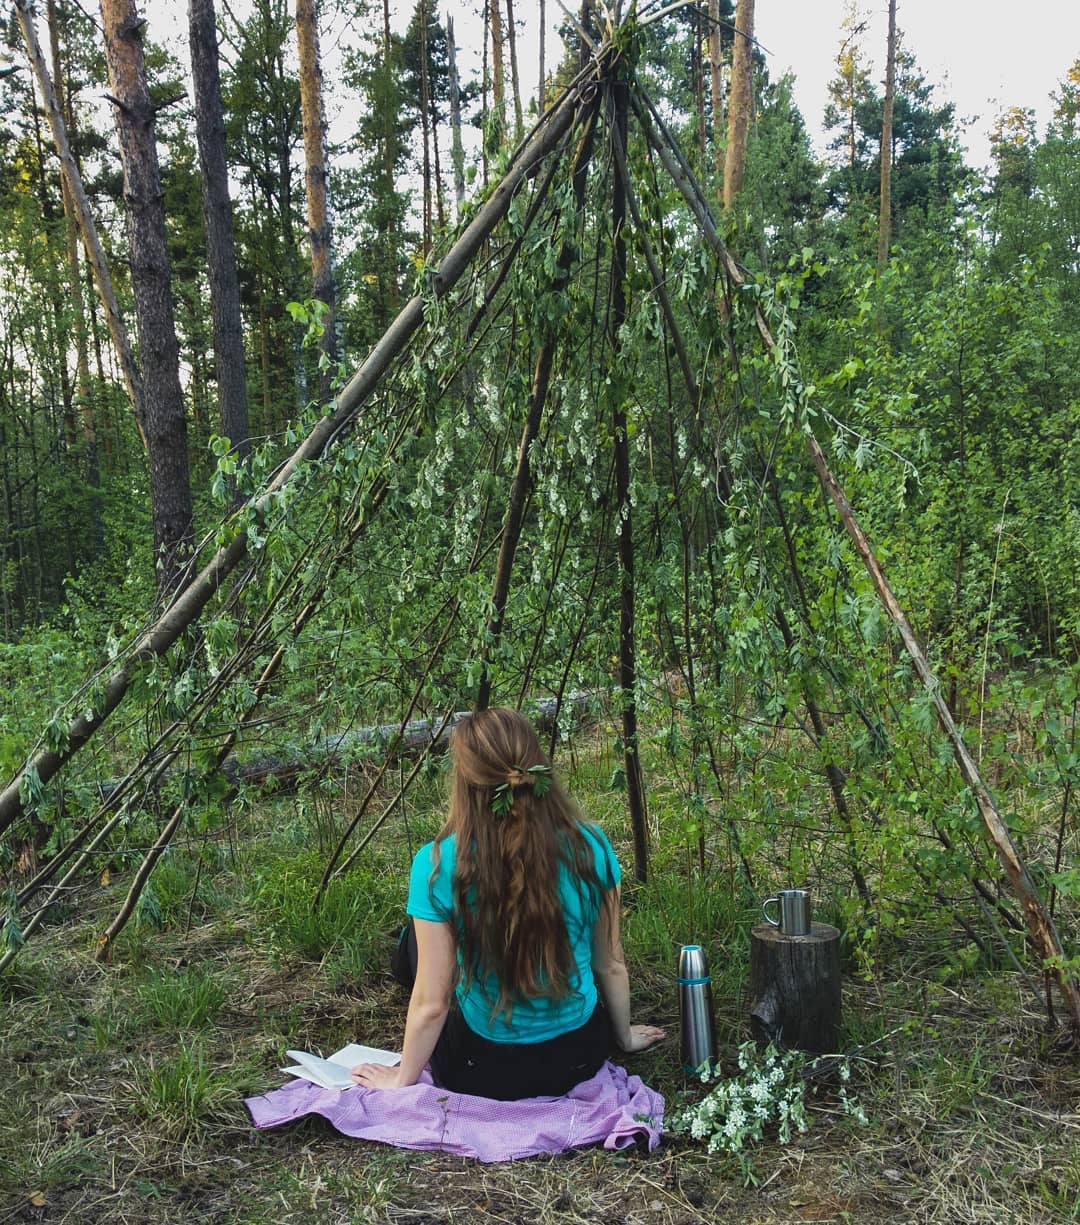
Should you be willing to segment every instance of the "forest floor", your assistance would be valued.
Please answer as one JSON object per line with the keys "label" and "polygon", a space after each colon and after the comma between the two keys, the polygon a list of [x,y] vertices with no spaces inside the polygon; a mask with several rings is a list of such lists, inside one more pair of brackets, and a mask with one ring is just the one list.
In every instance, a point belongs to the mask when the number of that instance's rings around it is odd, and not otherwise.
{"label": "forest floor", "polygon": [[[1013,971],[973,969],[939,954],[954,941],[952,932],[917,929],[865,975],[844,972],[845,1046],[866,1050],[852,1082],[869,1122],[847,1118],[827,1090],[810,1108],[811,1129],[782,1145],[774,1136],[753,1148],[750,1170],[683,1137],[666,1136],[657,1152],[587,1150],[490,1166],[452,1156],[404,1151],[346,1138],[318,1118],[262,1132],[253,1128],[242,1098],[278,1084],[287,1047],[328,1051],[352,1039],[394,1048],[400,1041],[407,998],[384,968],[402,895],[407,848],[396,846],[310,918],[310,890],[329,832],[326,811],[279,799],[217,850],[216,869],[207,868],[206,843],[177,850],[163,867],[157,889],[119,941],[109,966],[92,960],[93,940],[119,904],[130,878],[130,864],[114,863],[80,904],[37,937],[0,983],[0,1225],[26,1221],[82,1223],[197,1222],[243,1225],[301,1222],[519,1223],[600,1222],[610,1225],[803,1222],[1028,1223],[1080,1220],[1080,1068],[1076,1053],[1057,1046],[1036,983]],[[670,1026],[664,1045],[629,1061],[629,1067],[668,1098],[703,1089],[679,1071],[674,956],[680,936],[669,898],[627,888],[627,941],[637,1018]],[[726,1063],[745,1034],[744,958],[713,945],[718,1027]],[[620,798],[593,796],[619,849]],[[756,921],[745,903],[730,918],[739,931]],[[411,838],[431,836],[436,817],[416,819]],[[698,911],[708,912],[710,891],[702,890]]]}

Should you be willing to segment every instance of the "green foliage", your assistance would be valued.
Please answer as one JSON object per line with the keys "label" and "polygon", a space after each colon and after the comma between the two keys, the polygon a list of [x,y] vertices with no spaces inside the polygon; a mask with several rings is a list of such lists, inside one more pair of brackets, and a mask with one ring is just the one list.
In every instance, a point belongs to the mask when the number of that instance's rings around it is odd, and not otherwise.
{"label": "green foliage", "polygon": [[171,1051],[151,1055],[145,1067],[136,1076],[134,1087],[134,1107],[136,1112],[159,1121],[164,1130],[180,1135],[196,1133],[221,1116],[235,1101],[238,1088],[236,1071],[218,1069],[212,1056],[198,1039],[181,1043]]}
{"label": "green foliage", "polygon": [[170,1029],[201,1029],[213,1024],[229,993],[229,988],[212,966],[192,965],[177,971],[151,971],[137,993],[138,1002],[144,1014],[153,1024]]}
{"label": "green foliage", "polygon": [[319,855],[299,849],[256,872],[250,899],[260,924],[259,943],[275,957],[299,957],[310,960],[322,960],[332,953],[346,957],[349,969],[375,968],[388,952],[391,934],[400,923],[402,904],[400,889],[391,879],[368,868],[354,870],[344,877],[330,881],[317,907],[312,904],[324,863]]}

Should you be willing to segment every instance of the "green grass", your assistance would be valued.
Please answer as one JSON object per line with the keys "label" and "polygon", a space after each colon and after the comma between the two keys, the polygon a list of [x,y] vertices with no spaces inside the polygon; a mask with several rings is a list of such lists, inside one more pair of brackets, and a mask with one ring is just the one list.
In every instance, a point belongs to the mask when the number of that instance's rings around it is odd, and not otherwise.
{"label": "green grass", "polygon": [[183,1029],[196,1029],[205,1027],[215,1020],[229,994],[229,986],[209,966],[193,965],[177,971],[163,970],[151,970],[146,980],[137,989],[137,999],[140,1013],[155,1026]]}
{"label": "green grass", "polygon": [[250,899],[254,913],[272,955],[278,958],[295,956],[320,962],[332,954],[353,973],[375,970],[388,950],[392,931],[403,920],[404,898],[401,878],[366,865],[330,882],[317,906],[313,901],[323,869],[323,858],[312,852],[294,852],[259,871]]}
{"label": "green grass", "polygon": [[215,1058],[198,1039],[182,1042],[172,1051],[152,1055],[145,1066],[136,1073],[132,1102],[135,1113],[153,1120],[167,1131],[183,1134],[195,1131],[221,1119],[227,1105],[235,1105],[238,1089],[238,1077],[235,1069],[218,1067]]}
{"label": "green grass", "polygon": [[[121,870],[109,887],[89,892],[81,916],[51,929],[0,981],[0,1155],[0,1221],[30,1219],[29,1191],[44,1191],[52,1217],[101,1225],[205,1219],[228,1225],[307,1225],[312,1220],[523,1220],[575,1225],[586,1220],[649,1220],[650,1225],[684,1225],[704,1218],[766,1225],[793,1220],[1014,1222],[1023,1225],[1078,1220],[1073,1191],[1080,1180],[1080,1146],[1075,1129],[1052,1121],[1075,1112],[1080,1080],[1075,1062],[1049,1049],[1037,998],[1023,978],[971,960],[947,916],[932,912],[850,964],[844,977],[844,1033],[848,1047],[866,1047],[855,1087],[871,1123],[859,1129],[837,1109],[834,1089],[824,1086],[812,1132],[786,1147],[768,1138],[752,1155],[766,1193],[744,1188],[736,1170],[680,1140],[649,1156],[591,1151],[558,1159],[487,1168],[444,1155],[411,1154],[349,1140],[316,1119],[262,1134],[251,1129],[241,1098],[276,1084],[286,1047],[329,1050],[352,1038],[389,1046],[400,1041],[406,999],[388,977],[387,958],[404,906],[410,852],[442,824],[443,789],[436,779],[409,798],[409,844],[399,823],[373,842],[350,875],[333,883],[317,910],[311,901],[325,862],[325,840],[344,821],[332,793],[307,806],[286,795],[260,799],[236,826],[236,862],[196,844],[176,848],[156,877],[158,919],[125,930],[110,967],[91,962],[94,941],[130,883]],[[633,883],[625,794],[609,786],[618,754],[588,739],[559,757],[582,809],[612,836],[624,868],[624,934],[637,1018],[668,1025],[669,1041],[625,1063],[676,1105],[681,1093],[703,1091],[682,1075],[674,978],[679,944],[698,938],[709,950],[722,1061],[746,1035],[747,941],[760,903],[728,858],[730,823],[751,828],[763,810],[736,797],[706,828],[708,871],[700,872],[679,779],[668,776],[660,753],[646,760],[654,850],[649,885]],[[814,852],[816,916],[848,922],[842,891],[844,846],[826,840]],[[763,834],[743,840],[761,891],[784,881],[790,853]],[[687,843],[695,863],[688,883]]]}
{"label": "green grass", "polygon": [[14,1148],[5,1156],[0,1157],[0,1186],[5,1181],[34,1190],[51,1188],[76,1182],[101,1171],[102,1160],[87,1138],[77,1134],[71,1134],[54,1142],[44,1141],[31,1142]]}

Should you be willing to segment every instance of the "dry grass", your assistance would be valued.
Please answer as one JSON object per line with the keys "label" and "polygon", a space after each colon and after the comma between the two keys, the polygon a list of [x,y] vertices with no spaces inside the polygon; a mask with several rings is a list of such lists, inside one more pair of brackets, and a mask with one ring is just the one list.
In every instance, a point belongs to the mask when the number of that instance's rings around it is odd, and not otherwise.
{"label": "dry grass", "polygon": [[[823,1095],[812,1108],[813,1128],[791,1144],[765,1143],[754,1155],[755,1185],[746,1185],[736,1164],[669,1137],[656,1153],[587,1151],[490,1166],[441,1154],[417,1154],[348,1139],[317,1118],[262,1133],[253,1129],[242,1098],[276,1084],[285,1048],[330,1049],[354,1039],[391,1047],[400,1041],[406,999],[382,968],[391,942],[351,960],[336,946],[320,961],[273,947],[283,932],[251,903],[258,870],[310,853],[313,833],[282,801],[282,812],[258,813],[217,870],[201,875],[207,898],[192,909],[193,875],[176,870],[166,926],[125,930],[110,967],[92,961],[92,937],[110,918],[127,883],[118,877],[27,949],[0,986],[0,1225],[26,1221],[102,1225],[171,1222],[258,1225],[353,1222],[654,1225],[909,1221],[921,1225],[1036,1225],[1080,1220],[1080,1063],[1075,1052],[1056,1049],[1036,986],[1011,973],[978,973],[950,954],[953,932],[907,925],[903,941],[879,950],[874,981],[846,977],[844,1005],[849,1045],[867,1050],[856,1085],[870,1125],[860,1129]],[[676,999],[662,909],[677,906],[640,895],[626,899],[639,952],[631,971],[639,1015],[677,1030]],[[746,1031],[741,955],[752,914],[731,888],[730,911],[709,920],[719,931],[715,970],[718,1031],[728,1050]],[[634,1061],[632,1068],[671,1099],[685,1087],[674,1039]],[[611,763],[601,756],[585,763],[574,789],[587,788],[586,767],[595,773],[588,811],[599,818],[622,802],[605,786]],[[372,866],[371,888],[399,903],[406,853],[396,846]],[[226,990],[205,993],[185,1024],[183,1007],[161,1006],[162,980],[194,993],[207,975]],[[411,829],[414,840],[432,836],[419,812]]]}
{"label": "dry grass", "polygon": [[[862,1130],[820,1102],[812,1130],[790,1146],[767,1145],[754,1157],[758,1186],[745,1186],[732,1165],[682,1141],[668,1140],[655,1155],[588,1151],[493,1166],[438,1154],[414,1154],[347,1139],[318,1119],[263,1133],[252,1130],[241,1096],[274,1083],[283,1048],[298,1043],[328,1047],[355,1035],[391,1044],[400,1032],[405,1000],[386,976],[328,992],[320,966],[303,962],[276,967],[234,926],[229,939],[209,925],[193,931],[186,942],[161,940],[153,962],[177,969],[196,961],[236,987],[212,1025],[187,1033],[156,1027],[138,1012],[144,972],[135,961],[101,969],[90,960],[75,933],[40,962],[27,957],[7,987],[0,1065],[5,1090],[0,1111],[0,1221],[124,1223],[153,1222],[445,1222],[556,1223],[603,1222],[607,1225],[687,1225],[691,1222],[924,1222],[928,1225],[992,1222],[1043,1223],[1080,1219],[1080,1073],[1074,1056],[1049,1047],[1039,1002],[1012,976],[942,988],[914,975],[883,985],[848,983],[846,1014],[867,1031],[898,1031],[873,1048],[859,1090],[872,1122]],[[206,1083],[190,1103],[151,1094],[153,1075],[190,1057],[200,1051]],[[638,1070],[669,1094],[682,1086],[668,1052],[638,1062]],[[655,974],[644,973],[642,986],[660,1013],[673,997]],[[735,1024],[734,1002],[720,1001],[722,1020]]]}

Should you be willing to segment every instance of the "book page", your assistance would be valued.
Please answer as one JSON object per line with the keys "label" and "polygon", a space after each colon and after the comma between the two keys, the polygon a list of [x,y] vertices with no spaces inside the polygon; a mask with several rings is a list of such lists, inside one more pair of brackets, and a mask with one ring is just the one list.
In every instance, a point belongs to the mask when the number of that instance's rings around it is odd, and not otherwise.
{"label": "book page", "polygon": [[285,1053],[303,1070],[299,1074],[313,1083],[325,1088],[345,1089],[353,1085],[349,1067],[323,1059],[307,1052],[289,1050]]}
{"label": "book page", "polygon": [[390,1067],[397,1066],[400,1062],[400,1053],[353,1043],[351,1043],[330,1055],[327,1060],[334,1064],[340,1065],[350,1069],[360,1063],[372,1063]]}

